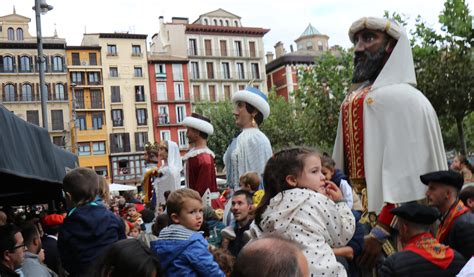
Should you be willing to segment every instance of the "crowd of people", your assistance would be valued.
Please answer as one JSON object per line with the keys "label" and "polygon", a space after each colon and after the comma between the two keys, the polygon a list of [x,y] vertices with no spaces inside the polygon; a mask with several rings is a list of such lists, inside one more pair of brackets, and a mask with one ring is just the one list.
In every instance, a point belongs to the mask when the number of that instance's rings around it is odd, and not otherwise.
{"label": "crowd of people", "polygon": [[[272,276],[472,276],[474,269],[474,190],[471,164],[464,156],[455,156],[449,171],[436,113],[427,99],[414,87],[416,81],[409,41],[402,27],[389,19],[363,18],[351,25],[349,36],[355,47],[353,84],[341,106],[341,114],[333,155],[322,154],[313,149],[299,146],[273,151],[270,141],[258,127],[271,113],[266,95],[256,88],[249,87],[233,94],[235,124],[241,130],[230,143],[224,155],[227,189],[221,193],[217,187],[214,154],[207,146],[207,138],[214,133],[214,127],[207,117],[194,113],[183,121],[192,148],[182,158],[175,142],[169,140],[148,144],[146,148],[146,172],[143,177],[142,194],[109,195],[107,181],[88,168],[75,168],[67,174],[62,182],[66,205],[48,213],[42,206],[30,206],[26,212],[6,207],[0,213],[0,276]],[[185,175],[183,188],[180,175]]]}

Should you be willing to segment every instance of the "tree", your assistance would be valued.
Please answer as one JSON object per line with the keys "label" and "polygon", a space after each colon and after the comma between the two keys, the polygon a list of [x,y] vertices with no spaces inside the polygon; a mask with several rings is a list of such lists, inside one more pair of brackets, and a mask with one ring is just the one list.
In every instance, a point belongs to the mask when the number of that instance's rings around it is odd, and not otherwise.
{"label": "tree", "polygon": [[417,18],[412,40],[415,67],[419,88],[428,98],[441,118],[447,117],[441,121],[455,122],[458,136],[458,143],[461,153],[466,154],[467,152],[463,119],[474,111],[474,94],[473,90],[474,80],[473,76],[474,70],[473,48],[474,42],[474,33],[472,27],[472,17],[469,13],[469,9],[464,0],[447,0],[444,5],[444,9],[439,16],[439,21],[442,25],[440,34],[430,27],[419,17]]}
{"label": "tree", "polygon": [[316,146],[323,151],[331,152],[336,135],[339,115],[340,106],[345,97],[349,85],[351,81],[353,66],[352,57],[352,53],[343,49],[339,49],[337,56],[328,51],[320,57],[316,58],[314,66],[301,72],[299,79],[299,89],[295,91],[294,95],[296,103],[300,102],[303,109],[301,119],[304,123],[304,134],[305,144],[311,146]]}

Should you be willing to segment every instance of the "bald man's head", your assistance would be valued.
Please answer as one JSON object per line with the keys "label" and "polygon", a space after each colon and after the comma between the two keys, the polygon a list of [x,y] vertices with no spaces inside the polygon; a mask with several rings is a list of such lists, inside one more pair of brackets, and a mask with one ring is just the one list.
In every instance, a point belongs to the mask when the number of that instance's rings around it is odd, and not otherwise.
{"label": "bald man's head", "polygon": [[231,276],[236,277],[248,277],[252,276],[273,277],[284,277],[288,276],[305,277],[309,275],[307,261],[298,244],[281,237],[272,235],[260,239],[252,242],[245,246],[241,251],[234,265],[234,270]]}

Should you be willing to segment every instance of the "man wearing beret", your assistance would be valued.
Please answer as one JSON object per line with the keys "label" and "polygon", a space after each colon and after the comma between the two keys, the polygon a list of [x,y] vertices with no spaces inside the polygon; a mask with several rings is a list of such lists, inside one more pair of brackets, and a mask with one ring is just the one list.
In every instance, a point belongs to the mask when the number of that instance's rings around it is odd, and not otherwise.
{"label": "man wearing beret", "polygon": [[431,226],[440,216],[439,212],[433,208],[415,203],[410,203],[391,210],[392,214],[397,216],[398,220],[398,229],[401,241],[404,245],[403,251],[394,254],[388,257],[382,265],[379,276],[428,276],[432,277],[443,276],[454,276],[461,270],[465,263],[465,261],[462,255],[448,246],[441,244],[429,231]]}
{"label": "man wearing beret", "polygon": [[429,187],[426,193],[429,205],[433,206],[439,210],[441,214],[441,220],[436,233],[436,238],[442,243],[448,245],[462,254],[466,260],[470,259],[474,254],[474,216],[458,197],[464,181],[462,176],[458,173],[453,171],[436,171],[420,176],[421,181]]}
{"label": "man wearing beret", "polygon": [[376,218],[375,226],[369,235],[365,237],[364,249],[360,259],[360,264],[370,268],[375,264],[382,248],[389,254],[395,250],[387,243],[394,226],[393,216],[389,211],[399,204],[425,199],[425,189],[417,185],[420,174],[431,171],[447,169],[446,158],[440,129],[436,113],[427,98],[416,87],[416,79],[412,54],[409,40],[403,28],[393,20],[383,18],[365,17],[354,22],[349,31],[349,38],[354,44],[354,68],[352,84],[341,106],[337,133],[333,155],[337,168],[343,171],[349,178],[356,192],[361,195],[365,211],[378,217],[364,216],[363,220]]}
{"label": "man wearing beret", "polygon": [[198,191],[202,197],[208,188],[212,192],[217,192],[216,173],[214,158],[215,156],[213,152],[207,147],[207,140],[208,136],[213,134],[214,129],[209,119],[196,113],[192,113],[192,115],[187,117],[183,120],[183,124],[187,127],[187,135],[189,142],[193,146],[183,158],[184,164],[184,170],[186,181],[186,186],[194,190]]}

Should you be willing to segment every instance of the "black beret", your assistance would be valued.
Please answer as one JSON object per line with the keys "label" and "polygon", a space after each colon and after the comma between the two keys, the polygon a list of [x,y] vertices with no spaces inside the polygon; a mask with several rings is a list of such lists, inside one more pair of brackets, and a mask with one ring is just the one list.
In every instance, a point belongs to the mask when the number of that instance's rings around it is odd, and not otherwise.
{"label": "black beret", "polygon": [[436,221],[440,216],[439,211],[431,207],[423,205],[416,203],[409,203],[393,209],[391,213],[407,221],[420,224],[430,225]]}
{"label": "black beret", "polygon": [[463,186],[464,180],[461,174],[457,172],[453,171],[436,171],[434,172],[428,173],[420,176],[421,182],[428,186],[429,182],[435,182],[454,187],[458,189],[459,190],[461,190],[462,186]]}

